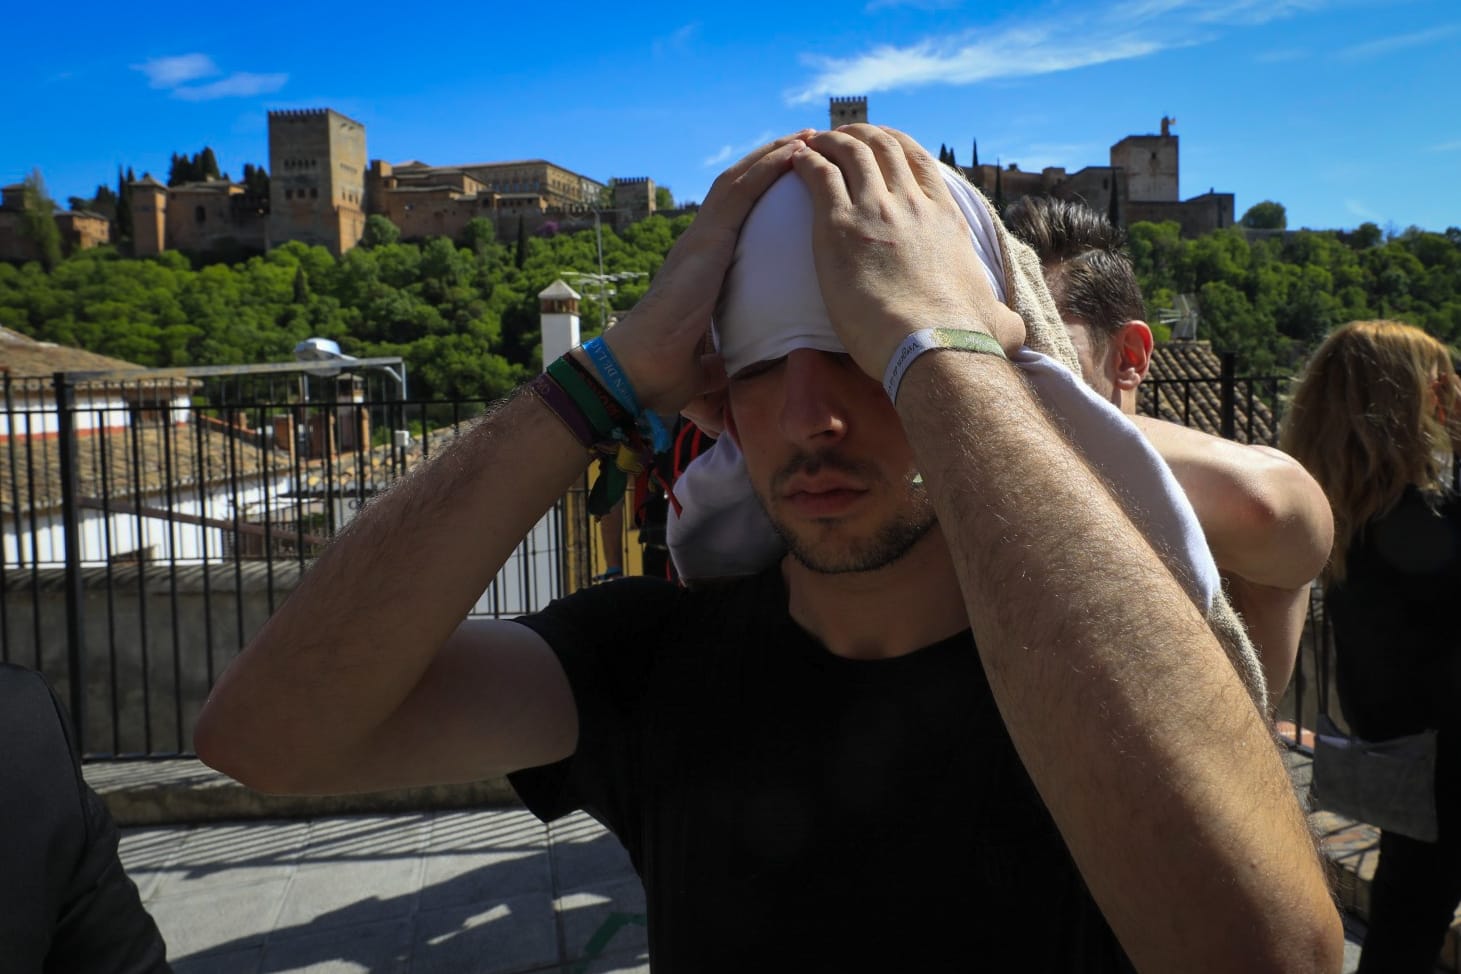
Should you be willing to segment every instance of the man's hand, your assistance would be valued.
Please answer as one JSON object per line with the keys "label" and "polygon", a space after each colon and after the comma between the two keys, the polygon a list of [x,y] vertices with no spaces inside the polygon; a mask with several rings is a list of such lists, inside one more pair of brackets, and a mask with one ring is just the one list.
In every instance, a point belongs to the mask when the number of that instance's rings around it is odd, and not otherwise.
{"label": "man's hand", "polygon": [[680,411],[690,400],[724,385],[724,374],[717,357],[709,354],[710,317],[734,252],[741,225],[757,199],[789,168],[793,157],[813,130],[804,130],[758,148],[718,176],[694,221],[676,242],[650,289],[630,315],[605,338],[633,383],[643,408],[667,415]]}
{"label": "man's hand", "polygon": [[866,373],[880,380],[889,359],[905,336],[926,327],[959,328],[991,333],[1009,353],[1021,347],[1025,337],[1023,320],[995,299],[969,237],[970,231],[931,155],[903,133],[868,125],[854,125],[815,135],[795,157],[793,165],[811,192],[815,213],[813,240],[823,299],[843,344]]}

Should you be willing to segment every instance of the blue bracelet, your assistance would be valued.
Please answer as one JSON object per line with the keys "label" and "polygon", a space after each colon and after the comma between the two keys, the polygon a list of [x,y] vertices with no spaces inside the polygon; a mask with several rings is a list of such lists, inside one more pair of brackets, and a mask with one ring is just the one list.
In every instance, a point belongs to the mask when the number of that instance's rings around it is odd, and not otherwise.
{"label": "blue bracelet", "polygon": [[642,409],[629,379],[610,349],[601,337],[595,337],[581,346],[615,400],[636,418],[647,423],[652,434],[653,448],[656,453],[663,453],[671,447],[671,440],[667,429],[656,414]]}

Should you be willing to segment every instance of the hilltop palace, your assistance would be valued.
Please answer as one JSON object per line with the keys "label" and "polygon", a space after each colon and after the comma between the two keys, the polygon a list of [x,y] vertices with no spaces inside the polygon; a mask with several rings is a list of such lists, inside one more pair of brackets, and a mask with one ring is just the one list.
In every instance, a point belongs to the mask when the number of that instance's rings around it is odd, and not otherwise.
{"label": "hilltop palace", "polygon": [[[438,236],[461,237],[470,220],[490,220],[501,240],[517,234],[519,223],[531,234],[551,225],[566,231],[593,225],[596,209],[606,222],[621,227],[657,212],[655,185],[649,178],[613,179],[607,185],[542,159],[433,166],[415,161],[393,164],[378,159],[367,162],[364,125],[330,109],[268,112],[270,190],[266,198],[229,179],[165,186],[149,175],[129,185],[133,219],[133,253],[146,257],[170,248],[192,253],[258,251],[291,240],[320,245],[337,255],[359,243],[368,215],[385,215],[408,240]],[[968,178],[991,198],[1006,204],[1030,194],[1080,199],[1122,225],[1140,221],[1176,221],[1187,237],[1234,224],[1234,195],[1210,191],[1183,201],[1179,196],[1179,139],[1170,130],[1172,119],[1162,118],[1161,134],[1129,135],[1110,147],[1109,165],[1022,171],[1017,164],[959,166]],[[35,256],[20,230],[25,187],[5,185],[0,210],[0,259],[23,260]],[[104,217],[82,211],[56,216],[69,250],[109,242],[111,229]],[[867,97],[831,98],[828,117],[832,126],[868,120]]]}

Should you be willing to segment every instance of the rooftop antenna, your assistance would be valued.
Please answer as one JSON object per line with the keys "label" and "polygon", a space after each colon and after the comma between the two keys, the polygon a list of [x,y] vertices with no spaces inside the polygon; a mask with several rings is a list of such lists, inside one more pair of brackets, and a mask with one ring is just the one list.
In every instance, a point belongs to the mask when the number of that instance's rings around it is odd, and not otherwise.
{"label": "rooftop antenna", "polygon": [[1178,294],[1174,300],[1174,307],[1160,310],[1157,317],[1161,323],[1171,327],[1171,340],[1195,341],[1197,336],[1197,327],[1200,320],[1198,305],[1194,297],[1186,294]]}

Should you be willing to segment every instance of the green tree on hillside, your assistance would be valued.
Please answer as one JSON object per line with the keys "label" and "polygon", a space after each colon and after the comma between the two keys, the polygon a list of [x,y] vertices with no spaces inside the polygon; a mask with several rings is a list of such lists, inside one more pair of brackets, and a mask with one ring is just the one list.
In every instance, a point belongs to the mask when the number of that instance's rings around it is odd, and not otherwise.
{"label": "green tree on hillside", "polygon": [[1282,204],[1271,201],[1263,201],[1249,208],[1239,221],[1241,226],[1251,229],[1270,230],[1282,230],[1286,228],[1286,210]]}
{"label": "green tree on hillside", "polygon": [[396,243],[400,237],[400,232],[393,222],[383,215],[373,214],[367,218],[360,242],[360,247],[373,248]]}
{"label": "green tree on hillside", "polygon": [[21,233],[34,246],[45,269],[51,270],[61,261],[62,251],[60,230],[55,220],[56,205],[49,195],[38,167],[23,179],[23,211],[21,221]]}

